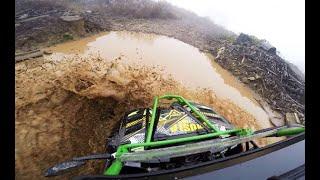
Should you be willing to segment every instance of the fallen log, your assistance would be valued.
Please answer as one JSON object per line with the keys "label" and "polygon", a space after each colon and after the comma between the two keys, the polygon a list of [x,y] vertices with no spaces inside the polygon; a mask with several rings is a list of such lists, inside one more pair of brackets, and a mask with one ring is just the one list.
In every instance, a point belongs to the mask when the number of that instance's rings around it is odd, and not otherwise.
{"label": "fallen log", "polygon": [[289,79],[295,82],[296,82],[302,86],[304,86],[304,84],[303,84],[298,80],[290,74],[289,73],[289,77],[292,79]]}
{"label": "fallen log", "polygon": [[277,74],[268,68],[265,69],[269,70],[267,71],[275,75],[276,76],[278,76],[278,74]]}
{"label": "fallen log", "polygon": [[34,50],[36,51],[31,51],[24,53],[16,54],[15,57],[15,63],[23,61],[29,59],[43,56],[43,51],[39,50]]}

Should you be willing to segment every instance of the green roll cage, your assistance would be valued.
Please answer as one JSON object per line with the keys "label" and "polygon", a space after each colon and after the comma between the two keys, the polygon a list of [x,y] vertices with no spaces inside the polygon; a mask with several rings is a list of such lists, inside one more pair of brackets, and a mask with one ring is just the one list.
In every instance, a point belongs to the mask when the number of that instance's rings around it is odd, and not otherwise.
{"label": "green roll cage", "polygon": [[[221,131],[213,124],[200,112],[188,101],[181,96],[175,95],[166,95],[158,97],[157,95],[154,99],[151,119],[149,123],[148,129],[146,129],[146,138],[144,143],[137,143],[121,145],[117,148],[115,155],[115,159],[112,163],[110,167],[105,170],[103,174],[106,175],[119,175],[120,172],[124,164],[119,160],[124,153],[128,153],[131,148],[144,147],[156,147],[176,144],[179,143],[189,142],[212,138],[222,135],[229,135],[248,136],[253,134],[253,131],[250,129],[240,129],[236,128],[231,130]],[[160,141],[152,141],[152,136],[154,129],[155,120],[159,102],[162,99],[166,99],[170,100],[175,99],[182,105],[185,105],[190,108],[192,112],[196,114],[201,122],[206,124],[212,132],[207,134],[190,136],[188,137],[183,137],[175,139],[164,140]],[[292,130],[286,129],[277,132],[278,136],[282,136],[291,135],[304,131],[304,128],[296,128]]]}

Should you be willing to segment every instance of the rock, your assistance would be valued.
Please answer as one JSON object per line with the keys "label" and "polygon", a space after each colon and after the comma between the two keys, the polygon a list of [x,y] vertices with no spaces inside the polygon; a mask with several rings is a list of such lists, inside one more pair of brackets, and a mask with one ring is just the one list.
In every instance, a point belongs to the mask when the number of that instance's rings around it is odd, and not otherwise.
{"label": "rock", "polygon": [[285,124],[285,123],[283,119],[284,118],[279,117],[281,118],[275,117],[270,117],[269,119],[271,123],[275,126],[284,126]]}
{"label": "rock", "polygon": [[236,43],[239,44],[245,44],[243,45],[247,44],[248,45],[253,43],[253,39],[248,35],[243,33],[241,33],[236,40]]}
{"label": "rock", "polygon": [[217,56],[214,58],[218,59],[221,55],[222,54],[224,53],[225,49],[225,47],[221,47],[218,51]]}
{"label": "rock", "polygon": [[301,124],[301,123],[300,119],[299,119],[297,114],[295,113],[286,113],[286,122],[288,125],[293,124]]}
{"label": "rock", "polygon": [[241,77],[241,81],[244,83],[249,83],[248,79],[245,77],[243,77],[242,79]]}
{"label": "rock", "polygon": [[52,54],[53,52],[50,50],[45,50],[44,49],[43,54],[48,55]]}
{"label": "rock", "polygon": [[24,14],[22,15],[17,19],[24,19],[28,17],[28,14]]}
{"label": "rock", "polygon": [[264,40],[261,40],[258,45],[259,48],[263,50],[272,55],[276,55],[277,53],[277,51],[275,47],[271,45],[268,41]]}
{"label": "rock", "polygon": [[277,48],[273,47],[268,50],[266,51],[269,53],[273,55],[276,55],[277,53],[276,49]]}

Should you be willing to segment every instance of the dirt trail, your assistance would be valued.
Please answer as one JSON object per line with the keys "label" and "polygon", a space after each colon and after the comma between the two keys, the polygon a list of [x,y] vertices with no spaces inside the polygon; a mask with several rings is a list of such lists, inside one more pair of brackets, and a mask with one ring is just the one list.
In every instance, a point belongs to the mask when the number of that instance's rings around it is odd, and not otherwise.
{"label": "dirt trail", "polygon": [[[168,93],[180,94],[188,99],[203,103],[213,107],[238,127],[250,127],[254,129],[260,129],[253,117],[229,101],[218,99],[212,91],[204,89],[197,91],[191,91],[181,85],[171,78],[165,77],[158,68],[123,64],[119,58],[109,62],[99,57],[83,57],[79,55],[72,55],[60,60],[38,58],[31,61],[16,63],[16,122],[16,147],[15,151],[16,161],[16,179],[44,179],[42,175],[45,169],[58,162],[77,156],[98,152],[103,152],[106,138],[110,136],[124,112],[134,108],[151,106],[153,96]],[[93,163],[56,179],[65,179],[78,174],[89,174],[101,172],[103,165],[99,163]],[[260,145],[268,142],[261,140]]]}

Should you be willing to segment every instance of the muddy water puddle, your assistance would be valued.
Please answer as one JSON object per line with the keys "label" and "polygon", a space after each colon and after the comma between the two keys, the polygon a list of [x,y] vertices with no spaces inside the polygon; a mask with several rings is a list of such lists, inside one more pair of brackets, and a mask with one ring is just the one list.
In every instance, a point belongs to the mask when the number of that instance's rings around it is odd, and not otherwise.
{"label": "muddy water puddle", "polygon": [[119,32],[115,32],[103,33],[87,38],[58,45],[49,49],[55,53],[49,57],[57,59],[57,60],[67,54],[81,54],[87,56],[94,54],[98,54],[107,60],[122,59],[128,64],[135,63],[151,66],[156,66],[161,68],[166,74],[171,76],[185,86],[192,89],[203,88],[212,89],[218,97],[230,100],[237,105],[248,112],[256,118],[261,127],[271,127],[268,114],[263,110],[255,100],[256,94],[237,80],[235,77],[218,65],[210,54],[202,53],[196,48],[173,38],[152,34],[148,34],[136,32],[130,32],[123,31]]}

